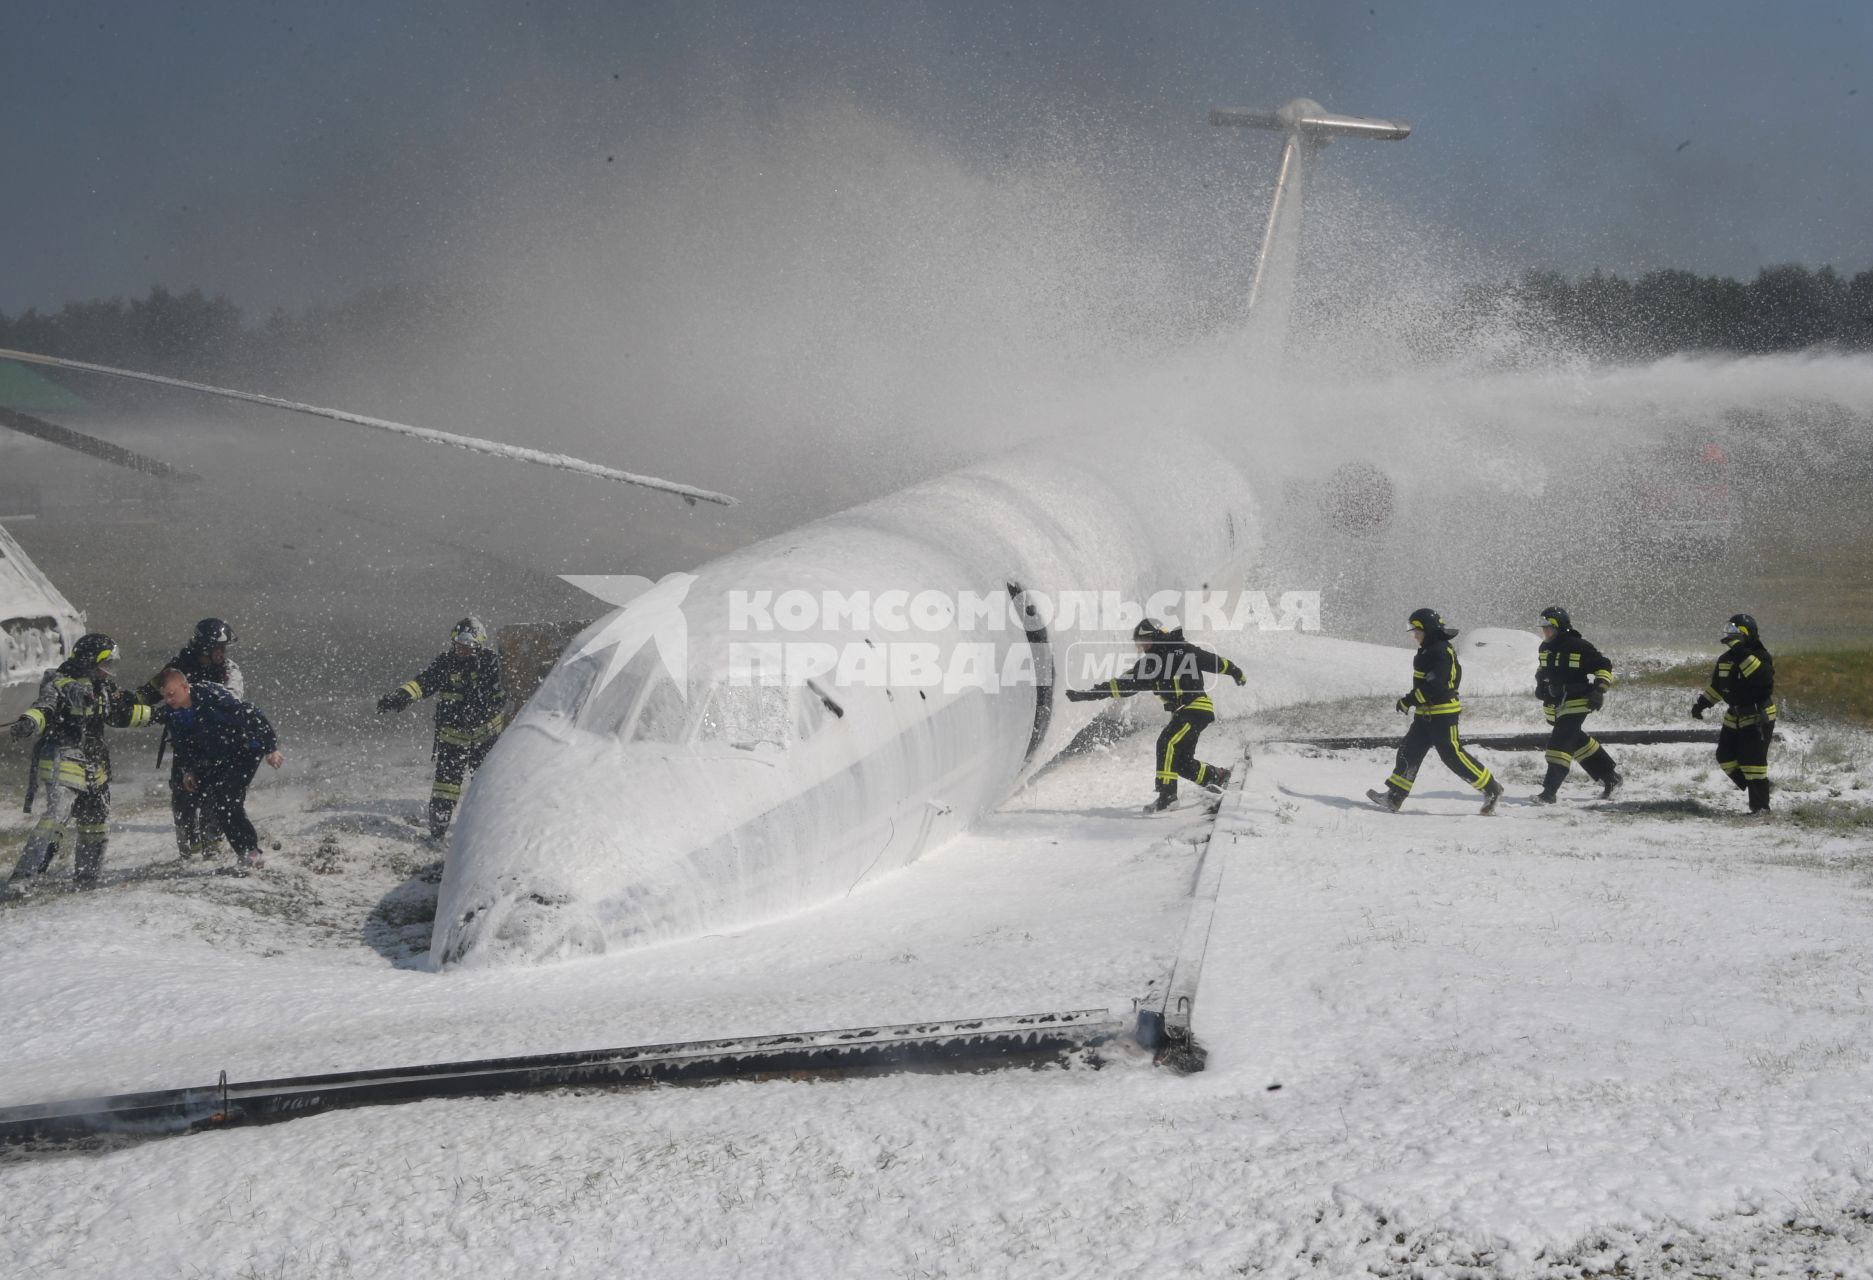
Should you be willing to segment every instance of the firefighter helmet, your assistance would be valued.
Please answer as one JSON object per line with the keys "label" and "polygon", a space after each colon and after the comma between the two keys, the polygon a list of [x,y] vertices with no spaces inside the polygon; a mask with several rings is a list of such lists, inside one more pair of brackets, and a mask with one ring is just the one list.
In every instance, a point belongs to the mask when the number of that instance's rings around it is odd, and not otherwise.
{"label": "firefighter helmet", "polygon": [[111,638],[101,633],[87,633],[80,638],[73,647],[70,660],[74,667],[81,670],[103,666],[116,658],[115,644]]}
{"label": "firefighter helmet", "polygon": [[1149,643],[1169,641],[1173,642],[1182,640],[1183,636],[1181,627],[1169,626],[1154,618],[1145,617],[1135,626],[1132,633],[1134,641],[1140,643]]}
{"label": "firefighter helmet", "polygon": [[1431,636],[1456,636],[1457,629],[1447,627],[1437,610],[1429,608],[1420,608],[1412,612],[1407,619],[1410,630],[1423,632]]}
{"label": "firefighter helmet", "polygon": [[1731,616],[1725,628],[1724,639],[1740,638],[1761,641],[1759,626],[1753,616],[1745,613],[1739,613]]}
{"label": "firefighter helmet", "polygon": [[459,621],[452,630],[451,637],[452,644],[463,645],[473,649],[484,650],[490,648],[489,634],[485,624],[475,616],[471,615]]}
{"label": "firefighter helmet", "polygon": [[1550,606],[1542,611],[1541,617],[1542,625],[1553,627],[1563,632],[1571,630],[1571,621],[1568,612],[1560,606]]}
{"label": "firefighter helmet", "polygon": [[232,632],[228,623],[224,619],[210,617],[200,620],[195,627],[195,642],[202,647],[224,646],[236,642],[237,638]]}

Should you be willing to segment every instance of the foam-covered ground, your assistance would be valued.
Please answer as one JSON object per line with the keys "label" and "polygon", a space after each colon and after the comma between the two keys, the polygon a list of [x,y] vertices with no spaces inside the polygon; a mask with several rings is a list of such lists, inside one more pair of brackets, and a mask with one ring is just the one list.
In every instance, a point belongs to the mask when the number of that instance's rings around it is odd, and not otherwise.
{"label": "foam-covered ground", "polygon": [[[1791,729],[1773,759],[1780,816],[1753,823],[1700,746],[1622,751],[1629,788],[1604,807],[1577,781],[1557,810],[1528,807],[1540,757],[1493,755],[1512,791],[1493,820],[1432,760],[1406,813],[1389,816],[1357,799],[1390,768],[1385,751],[1326,752],[1262,742],[1242,797],[1218,820],[1227,870],[1198,1012],[1210,1070],[1175,1078],[1121,1047],[1095,1069],[545,1095],[371,1109],[97,1153],[0,1162],[0,1195],[16,1228],[0,1236],[0,1273],[30,1275],[1112,1275],[1163,1269],[1209,1275],[1867,1275],[1873,1250],[1873,999],[1868,735],[1810,725]],[[425,791],[420,753],[350,776],[337,752],[260,791],[262,826],[283,845],[265,877],[153,876],[172,856],[160,802],[133,793],[111,859],[135,876],[92,896],[56,895],[1,910],[0,1104],[90,1092],[449,1057],[1087,1004],[1126,1005],[1169,959],[1193,868],[1190,819],[1128,816],[1149,791],[1150,732],[1062,760],[972,835],[832,906],[744,932],[555,968],[438,976],[423,967],[424,850],[409,825]],[[1392,731],[1403,651],[1313,649],[1335,682],[1391,695],[1296,708],[1266,690],[1308,678],[1304,644],[1271,637],[1246,654],[1260,686],[1219,692],[1218,758],[1229,736]],[[1518,656],[1496,673],[1473,657],[1469,722],[1479,729],[1532,727]],[[1680,724],[1687,696],[1633,692],[1616,697],[1607,724]]]}

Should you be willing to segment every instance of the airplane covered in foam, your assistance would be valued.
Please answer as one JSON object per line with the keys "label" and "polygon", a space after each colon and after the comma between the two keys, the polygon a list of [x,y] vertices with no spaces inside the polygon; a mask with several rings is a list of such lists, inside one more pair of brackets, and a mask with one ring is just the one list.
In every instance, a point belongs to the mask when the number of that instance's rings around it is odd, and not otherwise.
{"label": "airplane covered in foam", "polygon": [[[825,902],[911,862],[967,828],[1058,754],[1099,711],[1063,698],[1069,655],[1132,652],[1129,628],[1100,610],[1038,609],[1035,601],[1117,596],[1130,601],[1241,580],[1259,545],[1248,482],[1232,464],[1191,443],[1173,475],[1138,468],[1119,448],[1094,458],[1028,450],[960,470],[724,556],[674,584],[669,578],[576,638],[485,763],[459,812],[443,872],[431,954],[444,966],[586,956],[735,928]],[[819,617],[795,632],[774,619],[789,592],[796,601],[857,596],[880,604],[868,617]],[[775,672],[771,653],[785,644],[840,659],[827,670]],[[992,628],[968,601],[1007,599],[1009,624]],[[907,644],[935,657],[919,674],[895,665]],[[922,597],[917,625],[891,604]],[[946,678],[975,659],[981,683]],[[1203,503],[1174,500],[1191,484],[1202,487]]]}

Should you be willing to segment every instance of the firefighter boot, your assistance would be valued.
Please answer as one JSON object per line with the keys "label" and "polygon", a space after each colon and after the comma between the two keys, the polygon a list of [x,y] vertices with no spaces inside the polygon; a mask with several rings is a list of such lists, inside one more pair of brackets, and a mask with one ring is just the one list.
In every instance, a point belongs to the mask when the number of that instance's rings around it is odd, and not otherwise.
{"label": "firefighter boot", "polygon": [[1751,814],[1768,814],[1770,810],[1770,783],[1765,779],[1749,781],[1748,785],[1749,809]]}
{"label": "firefighter boot", "polygon": [[98,886],[105,855],[106,841],[102,839],[81,839],[75,846],[73,883],[80,889],[90,889]]}
{"label": "firefighter boot", "polygon": [[1502,784],[1492,776],[1485,785],[1483,792],[1484,799],[1480,811],[1483,816],[1493,815],[1498,802],[1504,791]]}
{"label": "firefighter boot", "polygon": [[16,890],[21,890],[34,877],[45,872],[58,853],[63,831],[59,823],[43,820],[31,834],[12,874],[10,882]]}

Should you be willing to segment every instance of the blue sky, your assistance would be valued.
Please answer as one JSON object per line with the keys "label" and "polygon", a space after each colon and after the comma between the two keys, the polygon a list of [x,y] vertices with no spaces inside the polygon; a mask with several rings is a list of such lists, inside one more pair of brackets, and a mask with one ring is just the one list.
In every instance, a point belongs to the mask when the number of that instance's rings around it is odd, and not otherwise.
{"label": "blue sky", "polygon": [[1110,161],[1120,183],[1170,188],[1256,157],[1203,123],[1211,102],[1272,106],[1304,92],[1337,110],[1404,117],[1417,127],[1408,143],[1335,149],[1334,164],[1351,180],[1474,248],[1478,263],[1637,271],[1666,265],[1738,275],[1784,260],[1873,268],[1873,5],[1863,3],[1287,3],[1036,1],[1029,3],[613,3],[590,0],[274,3],[251,0],[14,0],[0,47],[0,111],[9,122],[0,195],[0,310],[143,290],[153,282],[225,292],[251,310],[299,305],[431,271],[469,224],[545,188],[576,205],[651,150],[684,146],[698,115],[728,101],[756,116],[775,104],[833,95],[918,132],[989,172],[1036,131],[1069,118],[1082,138],[1124,137]]}

